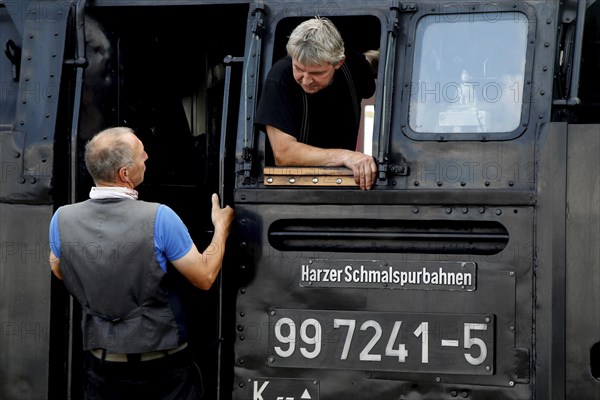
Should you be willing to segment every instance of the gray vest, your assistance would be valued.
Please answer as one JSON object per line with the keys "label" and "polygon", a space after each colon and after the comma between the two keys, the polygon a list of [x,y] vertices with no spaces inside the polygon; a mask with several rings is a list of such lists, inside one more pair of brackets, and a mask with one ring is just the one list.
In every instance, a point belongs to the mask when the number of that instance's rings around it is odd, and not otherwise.
{"label": "gray vest", "polygon": [[154,240],[154,226],[158,204],[126,199],[107,199],[103,200],[92,200],[61,207],[58,216],[61,249],[60,268],[66,288],[82,305],[82,325],[84,350],[98,348],[105,349],[110,353],[138,353],[175,348],[184,341],[175,316],[169,302],[171,295],[167,275],[160,267],[155,255]]}

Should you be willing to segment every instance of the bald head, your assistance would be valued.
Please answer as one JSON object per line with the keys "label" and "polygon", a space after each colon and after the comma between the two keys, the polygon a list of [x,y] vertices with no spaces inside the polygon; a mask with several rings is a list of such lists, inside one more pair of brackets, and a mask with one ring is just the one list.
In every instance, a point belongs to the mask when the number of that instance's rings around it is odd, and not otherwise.
{"label": "bald head", "polygon": [[135,144],[139,141],[132,130],[126,127],[116,127],[104,130],[93,137],[87,144],[85,148],[85,160],[86,166],[95,183],[98,184],[108,184],[117,182],[119,169],[134,163],[134,154]]}

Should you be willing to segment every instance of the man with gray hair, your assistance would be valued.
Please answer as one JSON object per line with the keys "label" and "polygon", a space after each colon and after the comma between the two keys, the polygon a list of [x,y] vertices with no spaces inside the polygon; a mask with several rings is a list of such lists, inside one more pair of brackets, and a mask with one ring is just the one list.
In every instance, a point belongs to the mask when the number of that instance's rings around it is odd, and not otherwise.
{"label": "man with gray hair", "polygon": [[361,189],[368,190],[375,183],[377,168],[373,157],[355,150],[360,123],[361,99],[371,97],[375,90],[375,83],[370,65],[362,54],[346,51],[340,33],[330,20],[317,16],[298,25],[290,35],[286,48],[288,55],[275,63],[269,72],[263,87],[256,115],[256,125],[267,133],[276,166],[344,166],[353,170],[354,179]]}
{"label": "man with gray hair", "polygon": [[[116,127],[99,132],[86,145],[85,162],[96,186],[92,188],[89,200],[61,207],[55,212],[50,225],[50,267],[55,276],[63,280],[67,290],[81,305],[83,347],[85,351],[84,399],[196,399],[198,390],[196,370],[188,353],[187,332],[181,298],[176,287],[174,274],[179,273],[198,288],[206,290],[212,286],[221,268],[227,239],[234,215],[231,207],[220,208],[217,194],[212,197],[212,220],[214,227],[212,242],[202,253],[197,250],[185,225],[173,210],[162,204],[138,201],[136,187],[143,182],[147,157],[142,143],[130,128]],[[175,270],[166,267],[169,261]]]}

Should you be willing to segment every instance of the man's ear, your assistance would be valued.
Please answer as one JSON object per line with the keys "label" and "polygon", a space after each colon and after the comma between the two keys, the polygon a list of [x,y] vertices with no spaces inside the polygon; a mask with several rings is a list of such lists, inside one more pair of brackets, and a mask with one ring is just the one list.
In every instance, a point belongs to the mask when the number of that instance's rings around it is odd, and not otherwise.
{"label": "man's ear", "polygon": [[342,57],[342,58],[334,67],[336,70],[340,68],[341,68],[345,61],[345,56]]}
{"label": "man's ear", "polygon": [[121,167],[118,171],[118,177],[119,181],[126,182],[127,182],[128,178],[128,171],[127,167]]}

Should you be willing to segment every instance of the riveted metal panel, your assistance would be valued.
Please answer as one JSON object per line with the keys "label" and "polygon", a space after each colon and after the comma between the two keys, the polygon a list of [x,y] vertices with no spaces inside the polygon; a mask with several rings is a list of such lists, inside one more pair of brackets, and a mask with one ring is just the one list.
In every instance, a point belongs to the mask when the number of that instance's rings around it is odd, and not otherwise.
{"label": "riveted metal panel", "polygon": [[600,399],[600,382],[597,375],[597,351],[594,347],[600,346],[600,258],[600,151],[600,127],[596,125],[569,125],[568,131],[566,203],[566,271],[565,275],[566,313],[566,398],[574,400],[581,399]]}
{"label": "riveted metal panel", "polygon": [[[421,394],[422,398],[439,399],[453,391],[467,390],[474,399],[494,393],[495,398],[529,398],[532,390],[530,359],[532,353],[533,331],[531,316],[533,297],[532,253],[533,207],[450,207],[420,206],[416,214],[413,206],[368,206],[305,204],[286,205],[272,204],[237,204],[236,213],[240,223],[241,256],[243,267],[236,274],[240,284],[237,302],[235,356],[236,369],[234,399],[247,398],[247,382],[254,382],[258,378],[299,378],[319,381],[320,398],[366,398],[393,399],[390,393]],[[395,254],[383,252],[354,253],[349,250],[326,249],[297,251],[273,248],[269,240],[269,228],[281,218],[303,221],[308,215],[327,220],[337,218],[340,229],[346,221],[359,215],[370,220],[373,229],[377,230],[377,219],[392,215],[396,218],[411,218],[417,221],[462,218],[465,225],[474,220],[498,221],[507,229],[510,239],[505,248],[497,254],[485,256],[469,254]],[[409,357],[420,357],[421,349],[414,347],[414,331],[422,320],[431,323],[431,358],[442,357],[447,346],[457,345],[456,352],[465,352],[463,318],[487,315],[494,324],[493,340],[487,343],[496,358],[472,373],[457,367],[441,371],[434,361],[424,364],[418,359],[419,368],[405,370],[401,365],[393,371],[390,357],[384,350],[386,342],[392,337],[394,321],[408,314],[414,314],[405,321],[410,327],[405,342]],[[356,276],[374,269],[393,275],[394,271],[410,273],[418,263],[453,271],[460,262],[477,264],[476,289],[469,291],[431,290],[424,285],[405,290],[383,285],[356,283],[343,277],[348,272]],[[345,358],[342,351],[346,330],[335,330],[333,319],[355,321],[357,333],[362,324],[381,327],[381,337],[371,352],[382,360],[369,363],[357,361],[367,342],[353,342]],[[302,282],[302,267],[311,262],[321,265],[325,259],[331,264],[345,263],[346,269],[333,273],[346,283],[342,285],[307,285]],[[458,313],[453,331],[461,331],[460,337],[441,337],[449,320],[441,321],[436,314],[447,314],[447,318]],[[321,344],[315,344],[315,326],[320,326]],[[294,335],[292,352],[288,341]],[[440,345],[439,339],[449,339],[445,345]],[[461,353],[458,359],[465,360],[465,356]]]}
{"label": "riveted metal panel", "polygon": [[52,212],[52,206],[40,206],[9,204],[0,203],[0,398],[14,400],[47,399],[49,362],[50,306],[50,279],[51,275],[48,263],[48,227]]}

